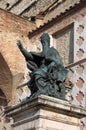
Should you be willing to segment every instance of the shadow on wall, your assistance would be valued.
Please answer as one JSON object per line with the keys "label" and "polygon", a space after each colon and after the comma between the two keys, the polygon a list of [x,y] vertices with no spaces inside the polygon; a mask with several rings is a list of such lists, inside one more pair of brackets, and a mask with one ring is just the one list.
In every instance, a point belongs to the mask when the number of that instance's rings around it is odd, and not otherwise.
{"label": "shadow on wall", "polygon": [[7,102],[6,97],[2,90],[0,88],[0,106],[7,106]]}
{"label": "shadow on wall", "polygon": [[4,58],[0,52],[0,97],[1,95],[7,99],[7,101],[8,103],[11,98],[12,96],[12,75],[10,69],[7,64]]}

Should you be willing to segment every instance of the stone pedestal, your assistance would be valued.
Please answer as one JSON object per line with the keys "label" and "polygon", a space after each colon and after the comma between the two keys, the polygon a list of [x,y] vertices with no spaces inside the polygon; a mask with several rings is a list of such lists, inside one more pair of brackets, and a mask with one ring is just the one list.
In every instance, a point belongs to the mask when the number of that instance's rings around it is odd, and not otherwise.
{"label": "stone pedestal", "polygon": [[5,112],[6,116],[8,116],[13,117],[14,121],[12,125],[13,126],[13,130],[80,130],[80,126],[79,119],[85,117],[86,115],[86,111],[83,109],[76,106],[70,104],[69,102],[58,99],[43,95],[40,95],[39,97],[32,100],[29,100],[6,111]]}

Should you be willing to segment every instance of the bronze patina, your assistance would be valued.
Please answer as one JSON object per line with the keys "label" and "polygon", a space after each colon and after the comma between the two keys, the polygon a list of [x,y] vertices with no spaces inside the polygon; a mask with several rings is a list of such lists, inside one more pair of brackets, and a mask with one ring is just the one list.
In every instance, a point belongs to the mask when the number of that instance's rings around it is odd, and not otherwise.
{"label": "bronze patina", "polygon": [[25,49],[20,41],[17,42],[17,44],[20,50],[24,56],[27,64],[28,69],[31,70],[30,75],[30,80],[28,82],[28,87],[29,87],[31,91],[31,95],[30,98],[36,97],[41,94],[42,94],[54,97],[61,99],[65,99],[65,86],[64,82],[67,76],[68,71],[64,67],[59,54],[57,50],[55,48],[51,47],[50,46],[50,37],[48,33],[43,33],[40,39],[42,46],[42,51],[39,53],[33,52],[29,52]]}

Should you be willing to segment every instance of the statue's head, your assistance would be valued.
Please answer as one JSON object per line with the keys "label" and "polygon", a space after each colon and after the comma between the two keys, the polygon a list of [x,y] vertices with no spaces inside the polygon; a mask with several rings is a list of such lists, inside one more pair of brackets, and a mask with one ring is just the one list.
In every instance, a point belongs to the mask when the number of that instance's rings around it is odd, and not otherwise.
{"label": "statue's head", "polygon": [[41,40],[42,45],[47,44],[48,44],[49,47],[50,45],[50,37],[48,33],[43,33],[40,38]]}

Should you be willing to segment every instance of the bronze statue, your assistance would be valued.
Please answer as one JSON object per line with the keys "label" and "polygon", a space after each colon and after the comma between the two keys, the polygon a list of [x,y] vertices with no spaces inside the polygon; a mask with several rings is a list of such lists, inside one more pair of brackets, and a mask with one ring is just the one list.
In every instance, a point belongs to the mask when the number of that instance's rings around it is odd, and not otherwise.
{"label": "bronze statue", "polygon": [[65,87],[64,82],[67,76],[68,71],[65,69],[61,60],[60,56],[58,52],[55,48],[51,47],[50,46],[50,38],[48,34],[49,33],[44,33],[40,38],[42,46],[42,52],[38,53],[34,52],[29,52],[25,49],[23,47],[20,41],[19,40],[17,44],[24,57],[25,57],[28,69],[30,69],[31,70],[30,77],[31,78],[29,82],[28,83],[28,87],[29,87],[31,91],[31,95],[30,98],[36,97],[37,96],[41,94],[43,94],[54,97],[62,99],[65,99]]}

